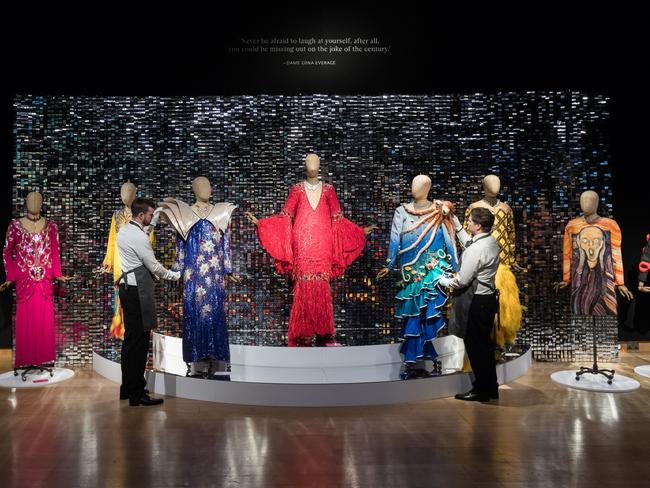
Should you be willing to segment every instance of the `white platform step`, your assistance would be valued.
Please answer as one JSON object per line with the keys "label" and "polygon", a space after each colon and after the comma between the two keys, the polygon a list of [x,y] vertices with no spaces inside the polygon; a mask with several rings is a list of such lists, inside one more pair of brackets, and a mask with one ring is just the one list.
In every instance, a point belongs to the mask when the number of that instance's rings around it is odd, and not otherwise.
{"label": "white platform step", "polygon": [[[402,361],[399,351],[400,344],[336,347],[274,347],[231,345],[231,381],[243,381],[281,383],[354,383],[374,381],[398,380]],[[182,357],[182,338],[153,333],[153,366],[155,370],[184,376],[188,368]],[[445,373],[452,373],[462,370],[465,352],[463,341],[454,335],[434,339],[434,344]]]}
{"label": "white platform step", "polygon": [[[391,379],[399,371],[399,363],[382,361],[395,358],[396,345],[346,347],[296,348],[245,346],[232,346],[233,369],[230,381],[191,378],[176,374],[154,371],[147,372],[148,387],[152,393],[197,400],[234,404],[269,406],[299,406],[308,407],[395,404],[448,397],[471,388],[471,376],[466,373],[453,373],[429,378],[406,380],[393,379],[376,380],[382,370],[389,371]],[[497,365],[497,375],[500,384],[506,384],[525,374],[532,362],[532,353],[529,349],[525,354],[506,363]],[[96,372],[117,383],[121,381],[120,364],[94,353],[94,368]],[[277,369],[286,375],[294,374],[294,381],[278,382],[278,375],[274,376],[274,381],[250,381],[259,376],[264,369],[270,375]],[[329,367],[334,356],[347,366],[337,368]],[[271,359],[277,360],[280,366],[267,365]],[[327,381],[322,381],[322,374],[327,375]]]}

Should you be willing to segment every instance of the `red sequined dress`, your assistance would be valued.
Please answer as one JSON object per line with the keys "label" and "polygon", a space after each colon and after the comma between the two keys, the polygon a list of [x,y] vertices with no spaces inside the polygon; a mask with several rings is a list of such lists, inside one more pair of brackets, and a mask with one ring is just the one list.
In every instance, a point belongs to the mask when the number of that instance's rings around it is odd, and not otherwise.
{"label": "red sequined dress", "polygon": [[260,242],[275,260],[274,264],[278,273],[291,273],[294,282],[293,293],[294,297],[289,320],[288,337],[290,346],[298,345],[302,339],[310,338],[315,334],[326,336],[335,334],[330,280],[343,274],[345,270],[361,253],[366,242],[363,229],[342,216],[341,209],[334,188],[328,184],[323,184],[321,196],[314,209],[307,196],[304,183],[298,183],[291,188],[285,204],[280,214],[259,220],[257,228]]}

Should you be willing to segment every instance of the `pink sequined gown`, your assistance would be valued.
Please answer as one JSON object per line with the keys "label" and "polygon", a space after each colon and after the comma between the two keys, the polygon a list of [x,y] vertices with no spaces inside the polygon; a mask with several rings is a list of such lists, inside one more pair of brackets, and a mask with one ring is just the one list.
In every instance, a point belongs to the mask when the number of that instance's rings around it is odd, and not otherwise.
{"label": "pink sequined gown", "polygon": [[281,214],[259,220],[257,228],[261,244],[275,260],[275,267],[279,273],[291,273],[294,283],[293,292],[294,296],[289,321],[288,337],[290,346],[298,345],[298,339],[319,335],[331,335],[335,333],[330,283],[332,278],[342,275],[346,267],[352,263],[364,248],[365,240],[363,229],[343,217],[334,188],[328,184],[323,184],[322,193],[315,209],[311,207],[303,182],[292,186]]}
{"label": "pink sequined gown", "polygon": [[54,307],[53,300],[53,280],[62,275],[60,265],[57,226],[53,221],[48,220],[43,230],[36,233],[30,233],[22,225],[18,219],[13,219],[8,228],[3,255],[7,280],[14,282],[16,287],[15,358],[15,367],[42,364],[56,360]]}

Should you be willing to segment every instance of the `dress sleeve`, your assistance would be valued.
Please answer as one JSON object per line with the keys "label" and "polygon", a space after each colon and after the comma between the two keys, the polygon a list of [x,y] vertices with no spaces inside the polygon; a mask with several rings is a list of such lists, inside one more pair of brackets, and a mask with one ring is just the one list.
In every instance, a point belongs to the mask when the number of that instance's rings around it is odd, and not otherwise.
{"label": "dress sleeve", "polygon": [[466,210],[464,216],[463,229],[467,230],[467,225],[470,214],[472,209],[471,204]]}
{"label": "dress sleeve", "polygon": [[231,231],[229,226],[223,236],[224,263],[224,271],[226,274],[230,274],[234,271],[232,270],[231,249]]}
{"label": "dress sleeve", "polygon": [[275,260],[274,264],[276,269],[279,273],[285,273],[291,271],[293,263],[292,238],[292,223],[295,217],[299,201],[300,194],[298,189],[295,185],[290,191],[281,213],[264,219],[259,219],[257,227],[258,237],[262,246]]}
{"label": "dress sleeve", "polygon": [[105,266],[109,266],[111,270],[114,265],[114,257],[116,246],[116,221],[115,214],[113,214],[111,221],[109,236],[105,257],[102,264]]}
{"label": "dress sleeve", "polygon": [[513,212],[510,208],[507,213],[505,225],[505,236],[506,238],[504,258],[501,262],[506,265],[511,265],[515,264],[516,260],[516,240],[514,220],[514,216]]}
{"label": "dress sleeve", "polygon": [[563,242],[563,282],[570,284],[571,280],[570,271],[571,273],[572,248],[571,225],[570,221],[565,228]]}
{"label": "dress sleeve", "polygon": [[332,220],[333,244],[333,258],[332,275],[335,277],[342,275],[347,267],[360,255],[364,248],[366,239],[362,228],[342,216],[340,205],[333,187],[329,187],[327,196]]}
{"label": "dress sleeve", "polygon": [[177,233],[176,239],[177,241],[176,254],[174,262],[171,268],[172,271],[179,272],[181,273],[181,279],[183,279],[183,275],[185,266],[185,241]]}
{"label": "dress sleeve", "polygon": [[5,244],[3,252],[3,258],[7,281],[16,282],[20,277],[21,273],[19,268],[13,257],[13,253],[16,243],[16,231],[12,220],[7,230]]}
{"label": "dress sleeve", "polygon": [[386,268],[394,269],[397,263],[397,258],[401,244],[401,235],[403,228],[403,220],[398,207],[395,212],[392,222],[390,235],[390,239],[386,264]]}
{"label": "dress sleeve", "polygon": [[54,280],[62,275],[60,260],[60,255],[58,233],[58,229],[55,223],[51,221],[49,231],[49,235],[51,246],[51,255],[53,276]]}
{"label": "dress sleeve", "polygon": [[150,243],[153,250],[155,248],[156,242],[154,230],[149,226],[151,229],[148,234]]}
{"label": "dress sleeve", "polygon": [[616,222],[617,221],[611,220],[611,227],[610,231],[611,241],[612,258],[614,275],[616,285],[620,286],[625,284],[621,247],[622,239],[621,229]]}

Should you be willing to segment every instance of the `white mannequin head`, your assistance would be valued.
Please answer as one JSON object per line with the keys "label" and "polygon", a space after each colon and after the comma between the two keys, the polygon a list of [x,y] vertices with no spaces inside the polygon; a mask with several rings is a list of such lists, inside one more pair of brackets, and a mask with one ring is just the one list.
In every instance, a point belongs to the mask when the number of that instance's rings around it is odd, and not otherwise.
{"label": "white mannequin head", "polygon": [[206,177],[200,176],[192,180],[192,189],[196,197],[197,201],[207,203],[211,195],[211,186],[209,181]]}
{"label": "white mannequin head", "polygon": [[491,174],[483,177],[483,185],[485,196],[493,198],[497,196],[500,190],[501,185],[499,177],[495,175]]}
{"label": "white mannequin head", "polygon": [[126,182],[121,185],[120,191],[120,196],[123,203],[125,207],[130,208],[132,204],[136,197],[137,188],[132,182]]}
{"label": "white mannequin head", "polygon": [[26,198],[26,204],[28,213],[32,215],[36,215],[40,214],[43,200],[42,195],[38,192],[29,192]]}
{"label": "white mannequin head", "polygon": [[580,197],[580,206],[583,213],[586,217],[596,214],[598,209],[599,199],[598,194],[594,191],[589,190],[582,193]]}
{"label": "white mannequin head", "polygon": [[307,178],[317,178],[319,173],[320,165],[320,159],[318,155],[312,153],[308,154],[305,160],[305,170]]}
{"label": "white mannequin head", "polygon": [[411,191],[412,195],[415,200],[420,200],[427,199],[432,183],[430,178],[425,175],[418,175],[413,178]]}

